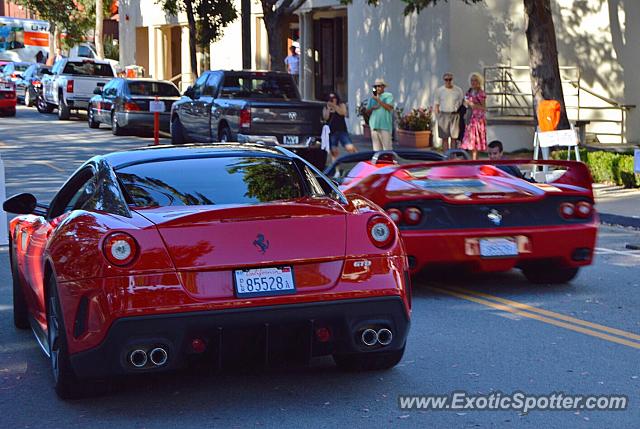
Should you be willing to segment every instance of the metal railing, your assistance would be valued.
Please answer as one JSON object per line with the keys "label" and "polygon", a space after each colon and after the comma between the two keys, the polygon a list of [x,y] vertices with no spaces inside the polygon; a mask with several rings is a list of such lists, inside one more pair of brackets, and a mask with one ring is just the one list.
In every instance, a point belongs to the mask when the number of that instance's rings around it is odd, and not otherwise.
{"label": "metal railing", "polygon": [[[599,141],[601,137],[615,137],[616,142],[625,143],[626,118],[629,110],[634,109],[635,105],[624,104],[596,93],[582,85],[579,67],[565,66],[560,68],[561,80],[567,113],[570,120],[575,121],[591,128],[590,135]],[[487,97],[487,111],[490,116],[501,118],[513,118],[534,117],[533,97],[531,89],[530,68],[526,66],[518,66],[498,65],[484,68],[485,90]],[[605,105],[588,105],[585,99],[590,97]],[[603,130],[598,130],[598,125],[610,125]]]}

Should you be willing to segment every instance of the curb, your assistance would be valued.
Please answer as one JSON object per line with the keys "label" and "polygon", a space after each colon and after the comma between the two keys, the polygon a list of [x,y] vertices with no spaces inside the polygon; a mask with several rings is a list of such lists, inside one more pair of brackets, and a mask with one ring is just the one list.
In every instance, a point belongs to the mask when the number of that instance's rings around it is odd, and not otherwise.
{"label": "curb", "polygon": [[603,213],[599,213],[601,223],[616,225],[638,229],[640,229],[640,218],[631,217],[612,214]]}

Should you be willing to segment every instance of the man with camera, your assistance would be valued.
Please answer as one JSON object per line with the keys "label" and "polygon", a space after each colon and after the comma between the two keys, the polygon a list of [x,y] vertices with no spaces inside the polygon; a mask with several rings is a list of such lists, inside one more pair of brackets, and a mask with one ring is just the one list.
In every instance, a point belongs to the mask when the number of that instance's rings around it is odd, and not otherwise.
{"label": "man with camera", "polygon": [[374,85],[373,94],[367,105],[367,111],[370,115],[369,124],[371,131],[372,143],[374,151],[387,150],[392,150],[392,138],[394,99],[392,94],[386,91],[387,85],[383,79],[376,79]]}

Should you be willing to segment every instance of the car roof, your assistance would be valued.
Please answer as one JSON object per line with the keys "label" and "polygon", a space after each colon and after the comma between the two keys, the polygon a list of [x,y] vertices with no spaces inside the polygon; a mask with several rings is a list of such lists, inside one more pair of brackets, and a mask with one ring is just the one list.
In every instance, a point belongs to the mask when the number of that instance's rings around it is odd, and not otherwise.
{"label": "car roof", "polygon": [[115,152],[98,157],[105,160],[115,169],[122,168],[126,166],[137,164],[170,160],[220,156],[288,156],[286,153],[276,148],[261,144],[242,143],[218,143],[214,144],[190,144],[178,146],[165,145],[163,146],[153,146],[135,149],[127,151]]}

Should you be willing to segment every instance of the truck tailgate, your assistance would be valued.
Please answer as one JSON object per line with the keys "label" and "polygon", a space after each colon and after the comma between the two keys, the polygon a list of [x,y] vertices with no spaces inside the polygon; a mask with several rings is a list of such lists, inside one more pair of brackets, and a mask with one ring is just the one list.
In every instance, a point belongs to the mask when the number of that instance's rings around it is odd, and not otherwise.
{"label": "truck tailgate", "polygon": [[251,126],[250,130],[252,134],[277,135],[309,135],[319,136],[322,128],[322,104],[309,102],[297,101],[269,102],[249,101],[251,108]]}

